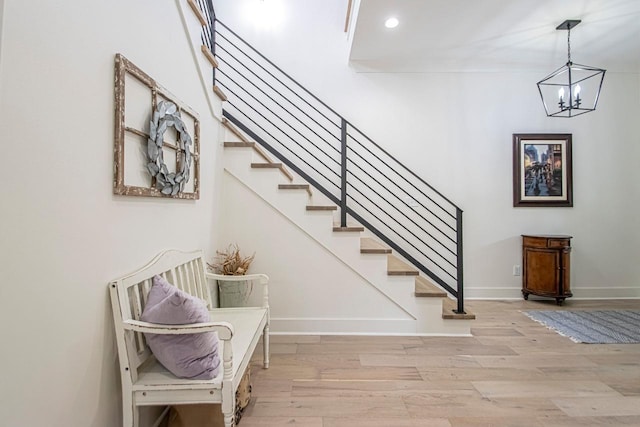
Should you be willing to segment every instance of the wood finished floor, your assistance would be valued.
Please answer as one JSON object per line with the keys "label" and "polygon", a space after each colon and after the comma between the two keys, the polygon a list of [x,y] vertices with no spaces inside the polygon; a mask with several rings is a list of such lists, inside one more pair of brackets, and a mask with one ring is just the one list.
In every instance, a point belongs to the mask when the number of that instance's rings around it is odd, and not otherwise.
{"label": "wood finished floor", "polygon": [[552,299],[528,301],[469,301],[468,306],[478,317],[473,323],[472,337],[375,337],[353,336],[272,336],[271,367],[267,370],[261,368],[261,351],[257,351],[253,359],[252,374],[253,395],[238,427],[300,426],[305,427],[470,427],[505,426],[509,427],[568,426],[640,426],[640,344],[611,345],[576,344],[526,317],[519,311],[535,309],[640,309],[639,300],[593,301],[568,300],[559,308]]}

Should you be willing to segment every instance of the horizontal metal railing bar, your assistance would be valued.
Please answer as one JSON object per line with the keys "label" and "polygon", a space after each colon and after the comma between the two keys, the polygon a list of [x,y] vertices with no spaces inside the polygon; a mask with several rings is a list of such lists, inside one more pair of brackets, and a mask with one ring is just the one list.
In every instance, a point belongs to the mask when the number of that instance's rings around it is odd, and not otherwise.
{"label": "horizontal metal railing bar", "polygon": [[[364,180],[358,176],[351,169],[350,174],[356,178],[368,189],[399,212],[400,212],[419,228],[451,253],[455,255],[453,251],[440,242],[437,238],[424,229],[392,203],[387,200],[384,196],[374,189]],[[407,204],[403,200],[399,198],[397,194],[385,187],[380,183],[365,170],[361,167],[352,161],[351,163],[366,174],[366,175],[377,183],[396,198],[403,205]],[[428,220],[422,216],[419,212],[413,210],[416,214],[434,229],[438,231],[447,239],[455,244],[456,242],[454,239],[447,235]],[[453,233],[457,232],[454,228]]]}
{"label": "horizontal metal railing bar", "polygon": [[[325,127],[280,92],[268,83],[261,77],[258,75],[230,52],[221,44],[217,43],[216,45],[242,66],[250,73],[294,107],[326,132],[331,136],[340,142],[340,138]],[[219,55],[219,59],[237,73],[253,84],[257,88],[259,87],[254,84],[239,71],[234,67],[223,57]],[[302,124],[317,135],[319,138],[324,139],[307,125],[302,122],[292,113],[289,110],[278,103],[278,105],[294,117]],[[265,95],[277,103],[274,99],[261,90]],[[335,125],[330,119],[323,115],[331,123]]]}
{"label": "horizontal metal railing bar", "polygon": [[[339,174],[333,170],[327,165],[315,156],[307,149],[295,139],[290,136],[268,118],[236,93],[230,86],[223,81],[218,80],[221,86],[229,93],[242,102],[268,122],[283,134],[290,140],[304,151],[309,153],[316,160],[339,177]],[[277,114],[266,106],[252,94],[245,91],[251,98],[261,105],[275,117],[280,120]],[[245,89],[222,71],[220,72],[228,78],[228,80],[244,90]],[[309,141],[317,150],[333,160],[327,153],[310,141]],[[339,163],[335,163],[339,166]]]}
{"label": "horizontal metal railing bar", "polygon": [[[336,124],[328,117],[309,102],[293,90],[254,59],[228,39],[225,35],[216,30],[217,35],[218,34],[230,44],[233,46],[247,58],[268,74],[275,80],[314,110],[332,124],[340,129],[340,125]],[[293,82],[301,87],[303,87],[285,73],[282,73]],[[252,49],[263,58],[265,58],[251,46],[247,44],[248,47]],[[316,100],[318,101],[317,98],[305,89],[303,89]],[[329,110],[339,118],[342,118],[330,108]],[[281,71],[278,67],[272,64],[277,70]],[[235,35],[231,30],[228,31]],[[221,46],[219,42],[217,46]],[[325,106],[320,100],[319,102]],[[240,38],[241,41],[245,42]]]}
{"label": "horizontal metal railing bar", "polygon": [[251,130],[229,112],[227,110],[223,110],[223,116],[229,120],[241,130],[262,146],[291,169],[328,198],[337,205],[341,204],[339,198],[333,194],[295,164],[287,157],[283,155],[265,140]]}
{"label": "horizontal metal railing bar", "polygon": [[[446,214],[454,220],[456,216],[449,212],[443,207],[420,189],[416,185],[412,183],[392,167],[387,164],[387,163],[366,147],[357,139],[352,135],[349,134],[349,137],[377,159],[401,178],[407,183],[414,188],[421,194],[442,210]],[[453,229],[450,225],[445,222],[444,220],[434,213],[430,211],[436,217],[444,224]],[[423,204],[416,200],[423,208],[428,209]],[[451,207],[455,208],[455,205],[451,205]],[[356,151],[351,148],[351,149],[354,153]],[[392,157],[390,158],[395,161]]]}
{"label": "horizontal metal railing bar", "polygon": [[241,41],[248,47],[254,51],[258,55],[269,64],[294,83],[323,106],[337,116],[340,117],[342,116],[339,114],[299,83],[276,65],[238,35],[222,22],[219,19],[215,21],[220,24],[227,30]]}
{"label": "horizontal metal railing bar", "polygon": [[[340,186],[334,182],[324,174],[317,169],[299,155],[291,150],[290,148],[283,144],[280,140],[250,117],[234,104],[229,100],[229,104],[237,111],[249,120],[256,126],[266,134],[274,140],[291,154],[307,166],[321,177],[328,183],[332,185],[337,188]],[[338,174],[333,170],[326,168],[331,172],[338,176]]]}
{"label": "horizontal metal railing bar", "polygon": [[[316,148],[321,153],[331,160],[340,167],[340,163],[312,141],[295,128],[288,122],[284,120],[261,101],[252,94],[242,85],[237,82],[221,69],[218,71],[237,86],[249,96],[277,118],[281,122],[288,126],[292,130]],[[332,148],[338,153],[340,152],[336,148],[331,146],[328,142],[318,135],[316,134],[320,139]],[[275,101],[271,100],[285,111],[289,112]],[[268,95],[256,87],[259,90],[266,96],[271,99]],[[281,132],[286,133],[278,127],[274,124]],[[235,92],[234,95],[241,99]],[[224,86],[228,88],[228,86],[221,83]],[[315,157],[313,157],[320,161],[320,160]],[[326,166],[322,161],[321,163]]]}
{"label": "horizontal metal railing bar", "polygon": [[[374,190],[367,186],[366,182],[352,172],[350,174],[353,176],[381,199],[412,223],[423,232],[430,237],[440,246],[450,253],[455,256],[458,255],[453,251],[442,243],[430,233],[412,219],[405,213]],[[393,221],[397,223],[401,227],[410,233],[424,245],[439,256],[445,261],[455,267],[455,265],[448,260],[431,246],[416,235],[391,214],[380,208],[382,212]],[[379,203],[374,202],[350,181],[349,186],[358,192],[370,202],[378,207],[379,207]],[[352,195],[352,200],[358,201]]]}
{"label": "horizontal metal railing bar", "polygon": [[[366,174],[378,184],[392,194],[401,202],[404,204],[405,202],[400,199],[397,194],[389,189],[361,167],[355,162],[351,160],[352,163]],[[430,221],[423,217],[420,213],[416,211],[417,215],[439,232],[446,238],[450,240],[455,244],[455,240],[450,237],[443,231],[438,227]],[[418,201],[416,201],[422,208],[426,210],[442,222],[453,231],[457,231],[453,227],[445,222],[436,214],[427,207]],[[382,176],[386,176],[379,170],[355,151],[350,150],[355,154]],[[396,183],[396,182],[387,178],[401,191],[406,195],[413,198],[411,194],[410,194]],[[432,237],[437,240],[435,237],[431,236]]]}
{"label": "horizontal metal railing bar", "polygon": [[[402,239],[406,243],[410,245],[426,258],[439,268],[444,271],[455,280],[455,277],[449,273],[437,262],[408,240],[405,236],[401,235],[398,231],[389,226],[388,222],[383,221],[375,214],[355,198],[353,194],[348,193],[347,195],[351,198],[352,201],[358,204],[361,208],[365,210],[377,220],[384,224],[392,232]],[[432,252],[441,258],[452,267],[456,268],[456,265],[447,259],[404,226],[395,218],[385,212],[383,212],[410,234],[418,240]],[[351,186],[351,187],[371,203],[375,205],[375,203],[367,196],[355,187]]]}
{"label": "horizontal metal railing bar", "polygon": [[[293,151],[287,146],[281,142],[278,138],[250,117],[245,113],[237,106],[230,101],[228,101],[231,106],[249,120],[263,132],[270,137],[285,149],[293,156],[297,158],[329,183],[338,188],[340,186],[334,182],[324,174],[318,170],[304,159],[298,154]],[[327,167],[327,169],[335,175],[339,177],[339,174]],[[283,133],[286,137],[290,139],[287,135]],[[246,104],[251,108],[253,108],[250,105]],[[327,166],[321,163],[325,167]]]}
{"label": "horizontal metal railing bar", "polygon": [[[234,67],[223,57],[219,57],[220,61],[233,70],[242,78],[249,83],[282,109],[295,119],[302,125],[317,136],[321,140],[327,144],[335,151],[339,153],[340,151],[301,120],[294,114],[274,99],[261,88],[253,82],[245,77],[241,72]],[[227,74],[225,73],[223,69],[218,70],[237,85],[243,89],[243,91],[249,94],[248,90],[237,82]],[[332,136],[337,139],[338,138],[303,111],[299,110],[311,120],[321,127]],[[260,77],[256,75],[257,78],[276,93],[286,100],[284,96],[274,88],[272,87]],[[301,136],[306,139],[307,138],[289,124],[289,126]],[[233,55],[229,54],[234,59],[239,62]],[[223,46],[221,49],[226,51]],[[256,100],[255,96],[252,97]],[[249,71],[253,73],[250,69]]]}
{"label": "horizontal metal railing bar", "polygon": [[399,161],[385,150],[377,144],[370,138],[356,127],[352,123],[348,122],[348,125],[358,132],[358,133],[364,137],[373,145],[381,151],[413,176],[429,188],[440,197],[456,209],[460,209],[457,205],[450,200],[416,174],[405,165]]}
{"label": "horizontal metal railing bar", "polygon": [[368,221],[350,207],[347,207],[348,214],[358,222],[369,230],[404,258],[439,285],[449,292],[452,296],[457,297],[458,291],[452,287],[443,280],[406,251],[380,231]]}
{"label": "horizontal metal railing bar", "polygon": [[[335,186],[339,188],[339,186],[331,181],[332,180],[328,178],[296,153],[289,148],[285,145],[277,138],[247,115],[240,109],[230,101],[227,102],[232,106],[245,117],[252,122],[264,132],[277,142],[294,156],[304,163],[311,169],[323,178],[328,182]],[[334,171],[330,169],[328,169],[336,175],[340,176]],[[251,108],[252,108],[249,104],[245,104]],[[266,117],[265,120],[270,121]],[[263,118],[262,114],[258,112]],[[260,139],[263,141],[265,139]],[[323,164],[325,167],[327,166]]]}

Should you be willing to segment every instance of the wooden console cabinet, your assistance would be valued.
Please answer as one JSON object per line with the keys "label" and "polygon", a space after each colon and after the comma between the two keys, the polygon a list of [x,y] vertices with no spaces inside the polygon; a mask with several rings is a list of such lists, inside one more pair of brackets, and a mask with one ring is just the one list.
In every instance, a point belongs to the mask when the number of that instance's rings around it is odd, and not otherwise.
{"label": "wooden console cabinet", "polygon": [[530,294],[547,297],[555,298],[558,305],[562,304],[565,299],[572,296],[570,288],[570,254],[571,248],[570,241],[572,237],[563,235],[522,235],[523,244],[522,252],[523,256],[523,281],[522,294],[526,301]]}

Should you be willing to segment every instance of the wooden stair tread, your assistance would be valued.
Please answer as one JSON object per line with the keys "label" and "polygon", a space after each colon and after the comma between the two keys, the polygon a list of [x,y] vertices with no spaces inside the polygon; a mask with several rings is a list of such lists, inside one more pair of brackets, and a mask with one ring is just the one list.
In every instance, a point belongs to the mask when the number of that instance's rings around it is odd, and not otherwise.
{"label": "wooden stair tread", "polygon": [[290,190],[306,190],[310,197],[313,195],[309,184],[279,184],[277,189]]}
{"label": "wooden stair tread", "polygon": [[234,141],[230,141],[228,142],[224,142],[224,147],[227,148],[241,147],[248,148],[254,148],[255,144],[255,142]]}
{"label": "wooden stair tread", "polygon": [[420,273],[413,267],[393,255],[388,255],[387,266],[387,274],[393,276],[416,276]]}
{"label": "wooden stair tread", "polygon": [[[253,141],[251,141],[235,126],[226,118],[222,118],[222,124],[247,145],[231,145],[228,147],[250,147],[263,158],[266,162],[275,164],[269,156],[258,144]],[[281,171],[287,178],[291,183],[294,178],[292,174],[285,167],[282,163],[277,163]],[[227,147],[226,143],[225,141],[225,147]]]}
{"label": "wooden stair tread", "polygon": [[326,206],[320,205],[307,205],[306,208],[307,211],[335,211],[337,210],[337,206],[333,205]]}
{"label": "wooden stair tread", "polygon": [[213,86],[213,91],[220,100],[224,102],[228,100],[228,99],[225,93],[216,85]]}
{"label": "wooden stair tread", "polygon": [[459,314],[454,312],[457,307],[456,301],[448,298],[444,298],[442,305],[442,318],[445,319],[468,320],[472,320],[476,318],[475,314],[472,313],[467,310],[466,313]]}
{"label": "wooden stair tread", "polygon": [[251,168],[262,169],[278,169],[283,165],[280,163],[251,163]]}
{"label": "wooden stair tread", "polygon": [[364,254],[387,254],[393,251],[388,247],[374,239],[366,237],[362,237],[360,244],[360,252]]}
{"label": "wooden stair tread", "polygon": [[447,293],[432,283],[427,279],[421,276],[416,276],[415,281],[415,297],[438,297],[442,298],[447,297]]}
{"label": "wooden stair tread", "polygon": [[211,51],[205,44],[201,45],[201,50],[204,55],[209,62],[214,68],[218,68],[219,65],[215,57]]}
{"label": "wooden stair tread", "polygon": [[363,226],[349,225],[345,226],[347,227],[342,227],[338,224],[333,226],[333,231],[336,232],[361,232],[365,231]]}
{"label": "wooden stair tread", "polygon": [[278,187],[280,189],[302,189],[306,190],[310,189],[310,188],[309,184],[279,184]]}
{"label": "wooden stair tread", "polygon": [[195,0],[188,0],[188,3],[194,13],[202,26],[203,26],[207,25],[207,21],[206,18],[196,3]]}

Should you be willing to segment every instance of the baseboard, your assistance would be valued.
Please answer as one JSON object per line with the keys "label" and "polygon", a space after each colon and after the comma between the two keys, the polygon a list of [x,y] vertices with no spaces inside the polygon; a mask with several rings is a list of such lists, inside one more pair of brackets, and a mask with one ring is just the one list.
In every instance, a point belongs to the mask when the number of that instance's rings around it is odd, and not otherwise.
{"label": "baseboard", "polygon": [[[640,287],[572,287],[573,299],[640,299]],[[521,287],[475,287],[473,288],[465,288],[465,299],[470,300],[511,300],[522,299]]]}
{"label": "baseboard", "polygon": [[574,299],[640,299],[640,287],[580,287],[578,288],[572,288],[573,296]]}
{"label": "baseboard", "polygon": [[416,331],[416,320],[412,319],[392,319],[348,318],[270,318],[270,332],[274,334],[329,335],[415,335]]}
{"label": "baseboard", "polygon": [[464,296],[465,300],[477,300],[490,299],[507,300],[522,299],[521,287],[485,287],[469,288],[465,287],[464,292]]}

